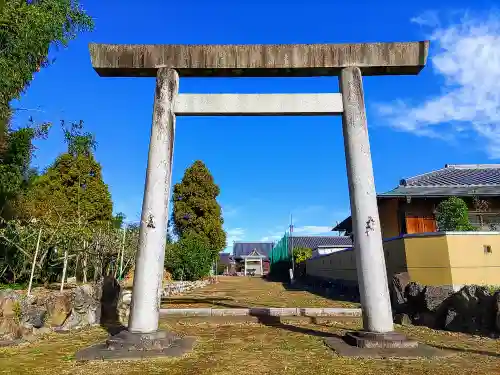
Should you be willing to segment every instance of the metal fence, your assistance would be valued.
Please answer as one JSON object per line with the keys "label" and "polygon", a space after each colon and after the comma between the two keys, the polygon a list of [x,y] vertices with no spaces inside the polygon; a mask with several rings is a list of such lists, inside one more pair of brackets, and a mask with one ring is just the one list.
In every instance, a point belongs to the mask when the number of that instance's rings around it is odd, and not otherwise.
{"label": "metal fence", "polygon": [[291,255],[289,249],[289,243],[288,239],[289,237],[289,233],[285,232],[284,236],[275,244],[271,252],[270,257],[270,262],[271,268],[273,264],[285,261],[291,261]]}

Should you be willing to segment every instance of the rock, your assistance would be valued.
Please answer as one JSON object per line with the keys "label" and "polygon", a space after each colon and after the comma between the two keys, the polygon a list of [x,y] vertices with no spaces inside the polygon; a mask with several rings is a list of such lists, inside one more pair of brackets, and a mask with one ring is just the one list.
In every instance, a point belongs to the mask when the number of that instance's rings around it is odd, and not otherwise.
{"label": "rock", "polygon": [[409,275],[406,271],[402,273],[398,273],[393,276],[391,281],[390,288],[390,293],[393,309],[397,312],[402,312],[406,310],[406,303],[407,301],[405,295],[405,291],[406,287],[410,281]]}
{"label": "rock", "polygon": [[424,306],[425,310],[432,312],[436,312],[442,305],[454,292],[451,286],[442,286],[438,287],[434,286],[426,286],[423,291],[423,298]]}
{"label": "rock", "polygon": [[405,296],[407,307],[410,311],[415,313],[420,312],[425,310],[425,302],[424,297],[422,292],[423,292],[424,287],[419,284],[414,282],[410,282],[405,289]]}
{"label": "rock", "polygon": [[494,326],[497,332],[500,332],[500,291],[496,291],[493,297],[494,305],[494,318],[495,318],[494,322]]}
{"label": "rock", "polygon": [[407,326],[412,325],[412,321],[408,314],[402,313],[396,313],[394,317],[394,322],[395,324],[399,324],[405,326]]}
{"label": "rock", "polygon": [[456,331],[459,326],[460,328],[460,324],[458,314],[455,310],[451,309],[448,309],[445,317],[444,326],[445,329],[451,331]]}
{"label": "rock", "polygon": [[9,317],[0,319],[0,338],[3,340],[10,340],[18,338],[22,336],[21,328],[18,320],[14,318]]}
{"label": "rock", "polygon": [[436,326],[436,317],[435,313],[426,311],[424,311],[418,313],[414,315],[413,320],[414,325],[425,326],[431,328],[435,328]]}
{"label": "rock", "polygon": [[72,308],[70,316],[61,328],[63,332],[95,325],[100,323],[101,315],[101,305],[100,300],[102,296],[102,285],[104,281],[90,284],[81,285],[74,289],[72,293]]}
{"label": "rock", "polygon": [[15,299],[11,298],[6,298],[1,301],[0,308],[0,317],[8,319],[9,318],[15,318],[18,313],[19,313],[18,308],[19,310],[19,301]]}
{"label": "rock", "polygon": [[33,327],[38,329],[44,326],[47,314],[47,310],[42,308],[33,308],[24,313],[23,319],[24,323],[30,324]]}
{"label": "rock", "polygon": [[72,310],[72,302],[70,293],[66,292],[61,293],[57,293],[49,297],[49,298],[46,302],[46,308],[48,315],[47,322],[49,326],[54,327],[62,326],[68,317],[69,317]]}
{"label": "rock", "polygon": [[111,277],[104,277],[102,284],[102,290],[100,302],[101,308],[101,324],[116,324],[119,322],[118,307],[121,287],[117,280]]}
{"label": "rock", "polygon": [[121,298],[121,302],[125,304],[130,305],[132,297],[132,292],[130,291],[124,291]]}

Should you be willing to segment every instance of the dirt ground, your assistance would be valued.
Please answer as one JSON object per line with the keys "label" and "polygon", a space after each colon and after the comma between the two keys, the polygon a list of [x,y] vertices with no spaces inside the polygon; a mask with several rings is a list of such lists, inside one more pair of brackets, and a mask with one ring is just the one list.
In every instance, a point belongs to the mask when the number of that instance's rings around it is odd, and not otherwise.
{"label": "dirt ground", "polygon": [[270,282],[258,277],[219,277],[219,283],[207,286],[207,287],[178,297],[176,296],[164,299],[162,306],[164,308],[199,307],[227,308],[264,307],[358,307],[356,303],[341,301],[336,301],[319,296],[306,291],[288,290],[280,282]]}

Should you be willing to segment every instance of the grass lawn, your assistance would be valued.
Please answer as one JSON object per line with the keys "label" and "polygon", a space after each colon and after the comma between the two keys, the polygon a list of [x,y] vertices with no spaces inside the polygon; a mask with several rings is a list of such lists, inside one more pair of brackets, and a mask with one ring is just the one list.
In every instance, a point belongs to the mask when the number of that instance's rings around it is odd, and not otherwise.
{"label": "grass lawn", "polygon": [[478,374],[487,375],[500,373],[500,344],[498,340],[476,338],[466,335],[448,334],[421,328],[402,329],[409,335],[429,344],[449,348],[456,348],[456,356],[432,360],[362,360],[338,357],[322,343],[322,336],[358,327],[358,323],[302,324],[284,323],[278,326],[268,326],[252,323],[218,325],[205,323],[197,324],[178,324],[165,320],[163,327],[186,335],[198,337],[194,351],[182,358],[149,360],[136,362],[90,362],[82,364],[75,363],[72,358],[76,350],[105,339],[106,333],[98,328],[69,335],[51,334],[36,342],[13,348],[0,349],[0,374],[75,374],[109,375],[156,374],[191,374],[195,375],[214,374],[340,374],[352,375],[371,374],[424,374],[441,375]]}
{"label": "grass lawn", "polygon": [[[72,358],[76,351],[95,343],[102,342],[107,336],[105,331],[97,328],[69,334],[49,334],[34,342],[14,347],[0,349],[0,374],[11,374],[50,375],[55,374],[94,375],[171,374],[187,375],[230,374],[274,374],[344,374],[348,375],[375,374],[420,374],[443,375],[478,374],[485,375],[500,374],[500,340],[487,339],[463,334],[455,334],[414,327],[396,327],[402,332],[430,345],[453,350],[457,354],[452,357],[428,360],[363,360],[339,357],[322,343],[323,337],[334,334],[341,334],[347,330],[360,328],[359,320],[315,324],[295,321],[284,321],[280,324],[270,325],[255,323],[210,323],[187,319],[177,320],[172,317],[162,320],[162,327],[183,335],[194,336],[198,339],[194,351],[181,358],[170,358],[132,362],[98,362],[76,363]],[[195,294],[203,296],[215,295],[229,297],[234,304],[258,306],[321,306],[333,306],[337,304],[302,292],[287,292],[278,284],[270,283],[257,279],[231,278]],[[251,291],[232,291],[230,287],[243,287],[250,286]]]}
{"label": "grass lawn", "polygon": [[282,283],[276,282],[270,282],[258,277],[219,277],[219,283],[210,285],[205,288],[193,291],[180,297],[176,296],[164,299],[162,306],[164,308],[199,307],[227,308],[250,307],[359,307],[355,303],[340,301],[335,301],[303,291],[292,291],[286,290]]}

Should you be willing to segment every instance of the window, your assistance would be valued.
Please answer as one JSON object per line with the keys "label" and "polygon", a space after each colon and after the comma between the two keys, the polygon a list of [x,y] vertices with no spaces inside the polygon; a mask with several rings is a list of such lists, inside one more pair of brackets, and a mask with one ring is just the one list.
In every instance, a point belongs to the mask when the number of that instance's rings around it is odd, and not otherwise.
{"label": "window", "polygon": [[492,250],[491,245],[486,245],[482,246],[484,247],[484,253],[487,254],[491,254],[492,252]]}

